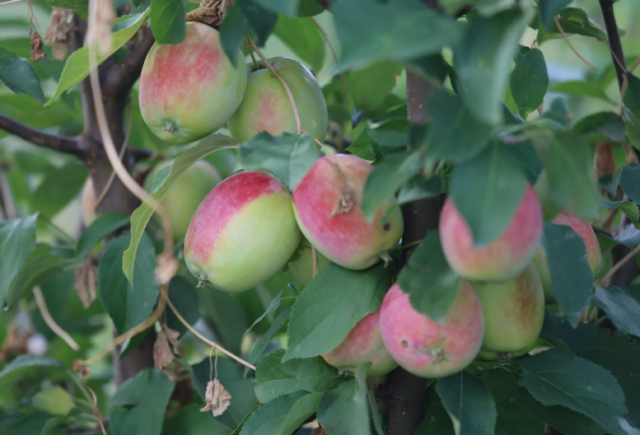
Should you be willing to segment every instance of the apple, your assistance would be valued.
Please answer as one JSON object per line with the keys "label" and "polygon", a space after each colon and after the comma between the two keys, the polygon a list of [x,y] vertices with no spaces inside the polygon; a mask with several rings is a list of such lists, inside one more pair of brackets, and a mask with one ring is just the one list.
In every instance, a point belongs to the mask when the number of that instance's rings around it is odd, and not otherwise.
{"label": "apple", "polygon": [[382,341],[379,322],[379,310],[364,317],[349,333],[345,340],[336,348],[330,352],[323,355],[323,357],[327,363],[337,368],[350,370],[354,371],[358,365],[368,362],[372,363],[367,374],[368,377],[378,377],[386,374],[398,366],[385,347]]}
{"label": "apple", "polygon": [[246,291],[265,281],[285,265],[298,246],[301,236],[291,206],[291,196],[288,190],[278,179],[267,173],[258,171],[245,171],[228,178],[216,186],[199,205],[190,222],[185,239],[184,256],[188,269],[203,283],[210,283],[214,288],[231,293]]}
{"label": "apple", "polygon": [[485,324],[484,336],[479,356],[484,359],[493,360],[507,360],[522,355],[532,348],[538,338],[543,325],[545,300],[541,282],[535,267],[531,263],[516,279],[507,282],[481,283],[473,283],[477,294],[481,301],[484,314]]}
{"label": "apple", "polygon": [[476,356],[481,347],[485,322],[480,301],[474,290],[468,282],[461,280],[457,296],[447,313],[443,323],[439,324],[415,310],[412,306],[408,295],[403,292],[398,284],[394,284],[385,296],[380,311],[380,328],[383,342],[394,360],[406,370],[420,377],[431,378],[443,377],[463,370]]}
{"label": "apple", "polygon": [[[595,272],[601,259],[601,252],[598,240],[592,228],[587,221],[578,216],[562,211],[552,220],[553,224],[566,225],[572,228],[584,242],[587,253],[587,260],[592,271]],[[539,274],[547,303],[552,303],[556,301],[552,286],[551,278],[544,249],[540,245],[534,258],[534,263]]]}
{"label": "apple", "polygon": [[[166,193],[161,203],[171,218],[174,239],[179,240],[185,236],[192,216],[201,202],[206,196],[221,180],[219,173],[211,164],[205,161],[197,161],[180,176]],[[155,166],[145,179],[144,186],[145,190],[151,192],[154,177],[164,168],[171,165],[174,161],[165,161]]]}
{"label": "apple", "polygon": [[[307,239],[303,237],[298,248],[288,263],[289,270],[295,279],[305,288],[313,278],[313,262],[312,245]],[[318,272],[324,268],[330,261],[316,249],[318,266],[317,270]]]}
{"label": "apple", "polygon": [[89,227],[97,218],[96,209],[96,196],[94,190],[92,179],[88,177],[84,184],[82,191],[81,198],[81,212],[83,220],[85,227]]}
{"label": "apple", "polygon": [[221,46],[219,32],[211,27],[202,23],[188,22],[185,40],[175,45],[154,43],[145,60],[140,77],[139,90],[139,104],[143,119],[152,132],[161,139],[172,144],[184,144],[198,140],[214,132],[224,125],[239,106],[245,93],[247,78],[247,71],[240,50],[236,58],[236,67],[231,63]]}
{"label": "apple", "polygon": [[368,268],[376,263],[382,258],[388,259],[388,251],[397,246],[403,231],[403,220],[400,208],[392,198],[379,206],[372,221],[366,221],[361,208],[362,194],[369,173],[373,170],[373,166],[356,156],[340,154],[336,154],[319,158],[293,191],[293,202],[296,219],[304,236],[325,256],[331,261],[349,269],[360,270]]}
{"label": "apple", "polygon": [[458,211],[450,198],[446,199],[440,218],[440,239],[445,256],[452,269],[461,276],[470,280],[493,281],[505,281],[513,279],[517,276],[528,266],[535,254],[541,240],[543,223],[541,208],[534,189],[527,182],[523,197],[513,217],[502,234],[486,246],[475,247],[472,233],[466,221]]}
{"label": "apple", "polygon": [[[233,138],[240,143],[245,142],[256,134],[265,131],[273,136],[277,136],[285,132],[296,134],[297,130],[292,104],[284,87],[278,78],[266,66],[263,61],[257,62],[258,69],[249,73],[246,91],[241,105],[229,120],[228,127]],[[328,126],[328,115],[326,103],[321,89],[317,81],[308,69],[298,61],[290,58],[279,57],[268,60],[275,69],[282,76],[290,88],[298,109],[302,129],[319,140],[323,142]],[[251,63],[250,68],[254,68]]]}

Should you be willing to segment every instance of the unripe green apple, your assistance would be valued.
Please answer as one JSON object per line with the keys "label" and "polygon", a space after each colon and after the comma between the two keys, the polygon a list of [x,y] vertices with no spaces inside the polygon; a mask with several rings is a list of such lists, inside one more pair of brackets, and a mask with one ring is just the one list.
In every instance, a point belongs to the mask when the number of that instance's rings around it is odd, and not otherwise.
{"label": "unripe green apple", "polygon": [[[288,263],[289,270],[295,279],[305,288],[313,278],[313,260],[312,245],[307,239],[303,237],[295,253]],[[323,269],[330,261],[316,249],[317,261],[317,272]]]}
{"label": "unripe green apple", "polygon": [[481,301],[485,320],[485,331],[481,349],[479,356],[484,359],[495,360],[507,360],[524,354],[534,345],[541,331],[544,318],[544,294],[538,273],[531,263],[516,279],[508,282],[494,283],[474,283],[477,294]]}
{"label": "unripe green apple", "polygon": [[475,291],[468,282],[461,280],[457,296],[447,313],[443,323],[439,324],[415,310],[412,306],[408,295],[403,292],[398,284],[393,285],[384,298],[380,311],[380,328],[383,341],[391,356],[406,370],[420,377],[431,378],[443,377],[463,370],[476,356],[481,346],[485,322],[481,304]]}
{"label": "unripe green apple", "polygon": [[[587,255],[587,260],[592,271],[595,272],[601,258],[601,252],[598,240],[592,228],[587,221],[578,216],[562,211],[551,221],[556,224],[569,226],[578,234],[585,244]],[[554,303],[556,298],[552,288],[551,276],[549,270],[547,262],[546,253],[541,245],[538,249],[534,258],[534,263],[539,274],[547,303]]]}
{"label": "unripe green apple", "polygon": [[202,282],[207,282],[219,290],[236,293],[248,290],[263,282],[285,265],[299,244],[301,237],[291,206],[291,195],[285,186],[272,175],[258,171],[245,171],[228,178],[216,186],[204,199],[191,219],[185,240],[184,253],[187,268]]}
{"label": "unripe green apple", "polygon": [[447,260],[452,269],[461,276],[470,280],[493,281],[506,281],[514,279],[529,265],[541,241],[543,221],[540,204],[533,188],[527,182],[523,197],[514,215],[501,235],[486,246],[474,247],[474,241],[472,232],[464,218],[458,211],[450,197],[446,201],[440,217],[440,237],[443,250]]}
{"label": "unripe green apple", "polygon": [[359,322],[356,325],[349,333],[347,337],[337,348],[330,352],[323,355],[323,357],[327,363],[337,368],[355,371],[358,365],[368,362],[372,363],[367,374],[368,377],[376,377],[381,376],[391,371],[398,365],[388,352],[383,343],[380,331],[379,320],[379,311],[368,315]]}
{"label": "unripe green apple", "polygon": [[[285,132],[292,133],[297,133],[297,126],[292,105],[285,88],[277,77],[267,68],[263,62],[259,60],[257,69],[249,74],[245,95],[241,105],[229,120],[228,127],[233,138],[240,143],[246,141],[256,134],[266,130],[273,136],[277,136]],[[307,68],[299,62],[291,58],[277,57],[268,60],[277,72],[284,78],[292,93],[299,113],[302,129],[322,142],[326,134],[328,123],[328,114],[325,100],[321,89],[315,78]],[[248,67],[253,68],[253,64]]]}
{"label": "unripe green apple", "polygon": [[[176,181],[166,193],[161,203],[171,218],[174,239],[179,240],[185,236],[192,216],[201,202],[206,196],[221,180],[219,173],[211,164],[205,161],[198,161],[187,169]],[[154,178],[160,170],[172,164],[172,161],[165,161],[155,166],[145,179],[144,186],[145,190],[151,192]]]}
{"label": "unripe green apple", "polygon": [[96,198],[93,186],[92,178],[88,177],[83,187],[81,198],[81,212],[83,220],[85,227],[89,227],[97,218],[96,209]]}
{"label": "unripe green apple", "polygon": [[403,233],[403,219],[400,208],[392,198],[379,206],[372,221],[366,221],[361,208],[362,195],[367,178],[373,167],[362,159],[351,155],[336,154],[319,158],[293,191],[293,200],[295,215],[301,230],[307,239],[324,255],[331,261],[347,268],[357,270],[365,269],[375,264],[382,258],[388,258],[388,251],[396,246]]}
{"label": "unripe green apple", "polygon": [[246,88],[247,72],[240,50],[236,59],[236,67],[231,63],[221,46],[219,32],[208,25],[195,22],[188,22],[185,40],[177,45],[161,44],[155,43],[146,57],[140,77],[139,92],[139,103],[142,116],[151,131],[161,139],[172,144],[184,144],[198,140],[216,131],[225,124],[241,103]]}

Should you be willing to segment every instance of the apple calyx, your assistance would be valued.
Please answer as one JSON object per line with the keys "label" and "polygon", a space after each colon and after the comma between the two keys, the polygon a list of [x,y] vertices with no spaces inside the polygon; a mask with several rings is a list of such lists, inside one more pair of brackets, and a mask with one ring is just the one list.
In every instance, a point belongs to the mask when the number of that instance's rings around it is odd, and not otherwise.
{"label": "apple calyx", "polygon": [[334,206],[331,213],[330,218],[332,218],[337,215],[349,213],[353,208],[357,201],[357,196],[353,189],[348,186],[345,174],[343,172],[337,164],[332,162],[333,166],[339,175],[343,185],[341,194]]}

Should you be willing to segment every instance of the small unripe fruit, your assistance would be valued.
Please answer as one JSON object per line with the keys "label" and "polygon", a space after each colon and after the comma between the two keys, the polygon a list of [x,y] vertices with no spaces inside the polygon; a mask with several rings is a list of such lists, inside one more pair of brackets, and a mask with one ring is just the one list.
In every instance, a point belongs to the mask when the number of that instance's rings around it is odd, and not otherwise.
{"label": "small unripe fruit", "polygon": [[354,371],[358,365],[368,362],[372,363],[367,374],[368,377],[374,377],[381,376],[389,372],[395,368],[397,364],[386,349],[382,341],[379,323],[379,311],[368,315],[359,322],[356,325],[350,332],[347,337],[337,348],[330,352],[322,355],[326,362],[335,367],[341,369],[346,369]]}
{"label": "small unripe fruit", "polygon": [[397,283],[391,287],[384,299],[380,311],[380,327],[383,341],[390,354],[404,369],[420,377],[431,378],[443,377],[463,370],[476,356],[481,346],[484,328],[484,318],[481,304],[476,293],[469,283],[462,280],[457,297],[447,312],[443,324],[439,324],[415,310],[412,306],[408,295],[403,292]]}
{"label": "small unripe fruit", "polygon": [[[292,258],[288,263],[289,270],[295,279],[305,288],[310,283],[313,278],[313,260],[312,245],[307,239],[303,237],[298,248]],[[320,272],[330,261],[316,249],[317,263],[318,263],[317,272]]]}
{"label": "small unripe fruit", "polygon": [[184,250],[185,260],[190,272],[202,282],[208,282],[217,289],[232,293],[246,291],[263,282],[284,266],[299,244],[301,236],[292,211],[290,193],[279,180],[267,173],[256,171],[245,171],[228,178],[214,188],[201,203],[192,218],[186,236]]}
{"label": "small unripe fruit", "polygon": [[[587,221],[581,217],[562,211],[551,221],[556,224],[569,226],[578,234],[585,244],[587,255],[587,260],[592,271],[595,272],[601,259],[601,252],[598,240],[592,228]],[[546,253],[541,245],[538,249],[534,258],[534,263],[539,274],[547,303],[552,303],[556,301],[552,286],[551,278],[547,262]]]}
{"label": "small unripe fruit", "polygon": [[359,270],[367,268],[388,256],[388,251],[396,246],[403,233],[403,220],[400,208],[392,198],[379,206],[371,222],[366,220],[361,209],[362,195],[367,177],[374,167],[356,156],[337,154],[318,159],[293,192],[294,211],[301,230],[307,239],[324,255],[333,262],[350,269]]}
{"label": "small unripe fruit", "polygon": [[533,188],[527,182],[523,197],[513,217],[502,234],[486,246],[475,248],[472,232],[464,218],[458,211],[450,198],[446,200],[440,219],[440,237],[443,250],[447,260],[452,269],[461,276],[470,280],[491,281],[505,281],[513,279],[525,269],[532,259],[540,243],[543,222],[540,204]]}
{"label": "small unripe fruit", "polygon": [[[213,165],[205,161],[198,161],[187,169],[175,182],[167,192],[164,197],[161,203],[171,218],[174,239],[178,240],[185,236],[192,216],[201,202],[212,189],[221,181],[221,177]],[[158,172],[172,163],[171,161],[166,161],[156,166],[147,176],[144,183],[145,190],[151,192],[154,177]]]}
{"label": "small unripe fruit", "polygon": [[485,329],[483,341],[479,356],[484,359],[495,360],[507,360],[522,355],[532,348],[540,333],[544,318],[544,295],[538,274],[534,266],[530,264],[516,279],[508,282],[494,283],[474,283],[477,294],[481,301],[485,320]]}
{"label": "small unripe fruit", "polygon": [[226,55],[220,44],[219,32],[211,27],[202,23],[188,22],[185,40],[176,45],[154,43],[147,56],[140,76],[139,95],[140,111],[145,122],[154,134],[164,141],[174,144],[184,144],[198,140],[214,132],[224,125],[241,103],[246,87],[247,73],[241,52],[238,53],[235,67]]}
{"label": "small unripe fruit", "polygon": [[[229,120],[228,127],[233,138],[239,142],[245,142],[256,134],[266,130],[273,136],[277,136],[285,132],[296,134],[297,126],[292,105],[288,95],[280,80],[267,68],[263,62],[258,61],[258,70],[249,73],[245,95],[241,105]],[[292,93],[299,113],[302,129],[317,139],[322,141],[326,134],[328,123],[328,114],[325,100],[321,88],[312,74],[304,65],[294,59],[279,57],[268,60],[274,68],[284,78]]]}

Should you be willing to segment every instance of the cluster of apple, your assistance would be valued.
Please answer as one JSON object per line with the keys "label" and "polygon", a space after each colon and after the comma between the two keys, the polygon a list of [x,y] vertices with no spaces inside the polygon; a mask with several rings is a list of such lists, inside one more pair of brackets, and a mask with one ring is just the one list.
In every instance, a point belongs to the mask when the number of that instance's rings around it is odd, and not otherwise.
{"label": "cluster of apple", "polygon": [[[392,198],[379,206],[372,220],[365,219],[361,209],[362,192],[372,166],[356,156],[337,154],[320,157],[291,193],[276,177],[261,171],[243,171],[221,182],[211,174],[207,185],[210,190],[195,209],[195,204],[167,207],[182,223],[176,237],[185,236],[184,255],[187,266],[194,276],[220,290],[233,293],[249,290],[268,279],[286,264],[304,287],[312,280],[311,245],[317,250],[320,269],[330,261],[349,269],[364,270],[389,257],[388,252],[398,245],[404,228],[400,208]],[[397,283],[390,288],[378,310],[362,319],[335,350],[324,355],[325,361],[339,368],[352,369],[364,362],[371,362],[369,377],[384,375],[398,365],[421,377],[441,377],[462,370],[476,357],[491,360],[514,358],[531,350],[542,328],[545,301],[553,298],[549,271],[541,242],[543,218],[536,191],[527,183],[522,200],[504,232],[488,246],[476,247],[468,224],[448,198],[440,218],[440,242],[449,265],[461,278],[457,295],[441,324],[417,312]],[[242,143],[263,130],[275,135],[297,130],[290,100],[280,81],[261,63],[249,74],[239,54],[235,67],[221,49],[218,32],[204,24],[188,23],[186,41],[177,45],[156,45],[151,49],[143,69],[140,85],[140,106],[144,119],[154,133],[171,143],[185,143],[200,139],[226,124],[235,140]],[[327,111],[320,87],[308,70],[294,59],[278,58],[269,61],[289,84],[298,108],[303,130],[322,140],[327,128]],[[562,212],[553,221],[573,228],[584,241],[592,270],[597,266],[600,254],[597,240],[586,220]],[[186,230],[185,215],[192,218]]]}

